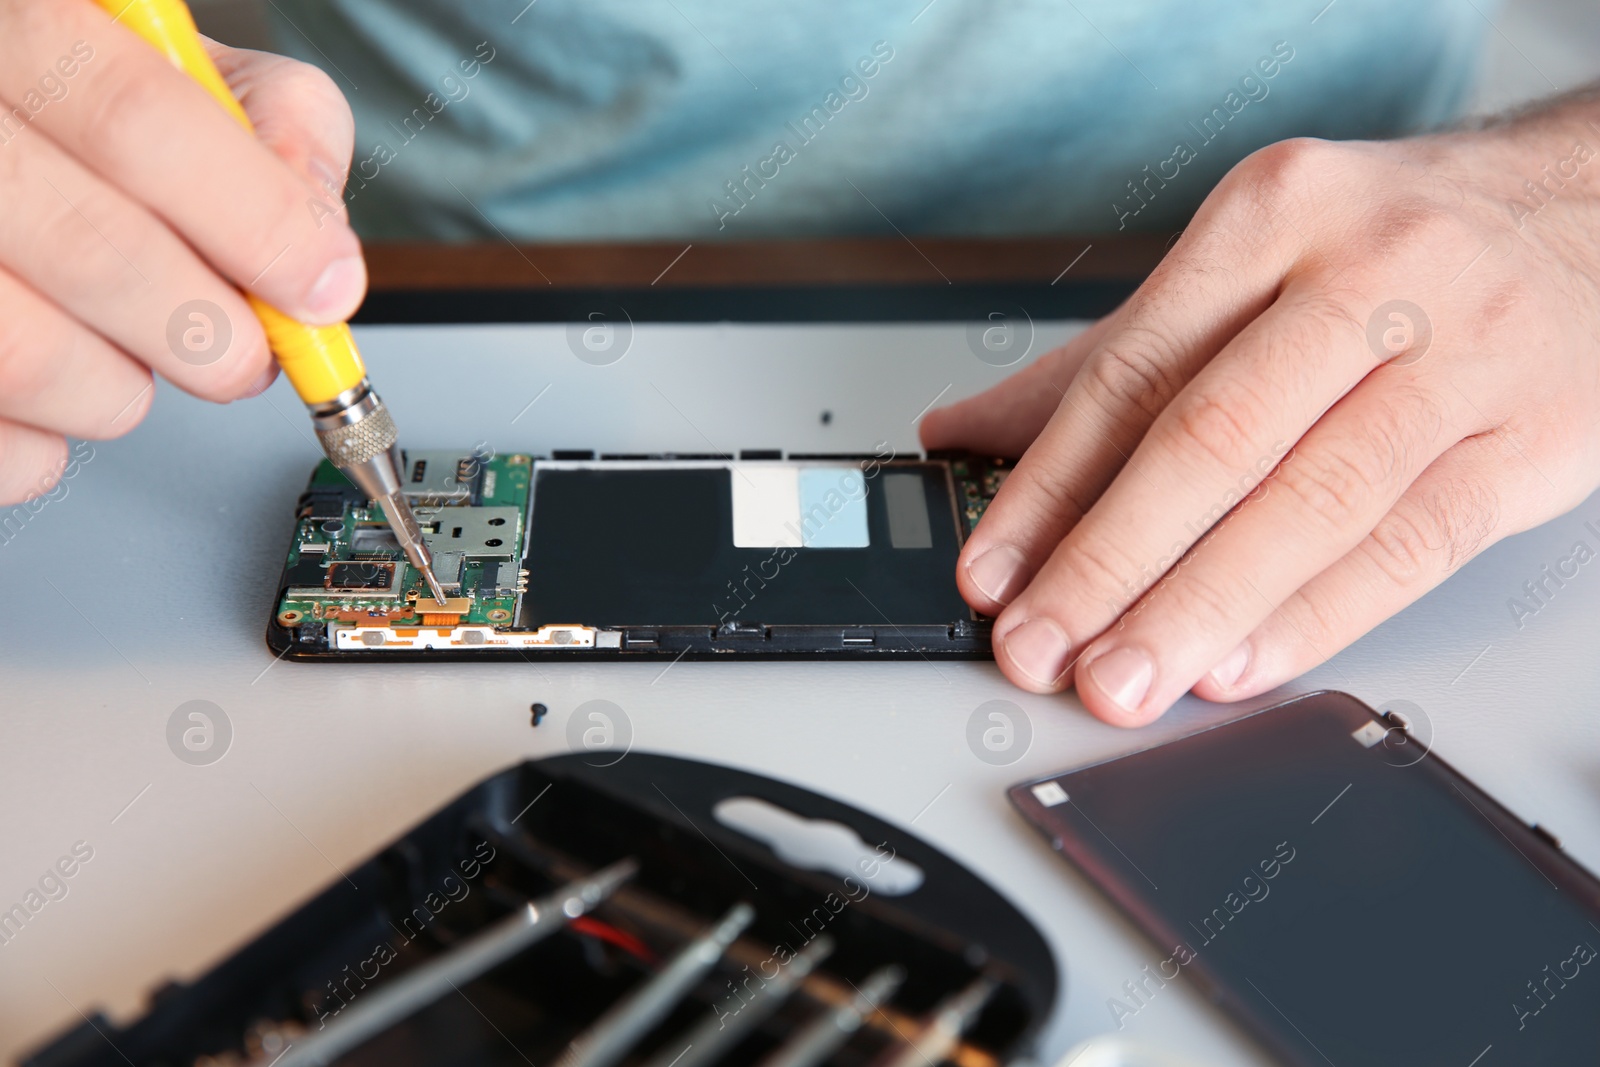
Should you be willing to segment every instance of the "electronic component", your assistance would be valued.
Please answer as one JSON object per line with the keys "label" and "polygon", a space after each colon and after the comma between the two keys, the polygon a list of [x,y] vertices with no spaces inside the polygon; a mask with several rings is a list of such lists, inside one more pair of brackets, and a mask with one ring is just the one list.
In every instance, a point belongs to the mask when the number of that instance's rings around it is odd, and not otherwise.
{"label": "electronic component", "polygon": [[442,588],[447,594],[458,595],[462,592],[461,576],[466,561],[464,553],[459,551],[442,551],[434,553],[434,570]]}
{"label": "electronic component", "polygon": [[388,560],[358,559],[331,563],[326,570],[325,586],[330,594],[344,594],[357,596],[390,595],[395,593],[398,574],[398,563]]}
{"label": "electronic component", "polygon": [[[358,527],[350,534],[349,547],[352,552],[364,555],[381,555],[400,556],[401,548],[391,529],[386,525],[367,525]],[[330,546],[323,544],[322,548],[325,552]]]}
{"label": "electronic component", "polygon": [[426,544],[434,554],[451,553],[469,559],[510,559],[515,557],[519,540],[521,512],[518,508],[497,506],[423,507],[414,508]]}
{"label": "electronic component", "polygon": [[544,626],[535,631],[498,630],[488,626],[427,626],[404,627],[362,625],[336,628],[334,634],[335,647],[342,650],[387,649],[431,650],[518,649],[554,648],[563,649],[618,647],[616,643],[602,644],[599,639],[605,636],[590,628],[575,626]]}
{"label": "electronic component", "polygon": [[297,595],[320,596],[325,593],[325,569],[322,561],[326,552],[308,552],[302,547],[299,558],[287,568],[283,579],[291,592]]}
{"label": "electronic component", "polygon": [[[324,464],[301,499],[297,527],[269,634],[272,649],[297,658],[371,656],[388,658],[779,655],[868,657],[987,656],[989,623],[966,606],[954,582],[960,548],[1009,470],[1006,462],[969,456],[900,457],[742,453],[751,458],[609,455],[570,450],[555,458],[436,450],[404,454],[416,519],[449,603],[437,604],[403,556],[381,511]],[[320,641],[303,637],[304,624],[323,626]],[[315,501],[338,499],[338,518]]]}
{"label": "electronic component", "polygon": [[414,507],[477,503],[478,498],[479,477],[487,465],[487,457],[477,452],[466,453],[436,450],[408,450],[405,454],[404,482],[402,493]]}
{"label": "electronic component", "polygon": [[487,561],[482,564],[479,575],[477,594],[480,598],[491,597],[497,594],[500,590],[499,579],[500,564],[493,561]]}
{"label": "electronic component", "polygon": [[434,614],[459,615],[465,614],[470,611],[473,601],[468,597],[451,597],[442,602],[438,602],[431,598],[420,598],[415,607],[419,610]]}

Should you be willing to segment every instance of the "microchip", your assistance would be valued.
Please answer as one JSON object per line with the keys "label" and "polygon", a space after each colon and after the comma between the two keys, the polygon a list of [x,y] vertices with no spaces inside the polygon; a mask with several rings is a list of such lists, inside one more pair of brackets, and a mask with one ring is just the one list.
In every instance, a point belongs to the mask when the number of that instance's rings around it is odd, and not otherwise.
{"label": "microchip", "polygon": [[310,496],[309,510],[307,517],[314,521],[342,519],[344,514],[344,501],[340,496],[327,494],[316,494]]}
{"label": "microchip", "polygon": [[396,564],[391,561],[369,560],[356,560],[331,563],[327,570],[326,586],[330,591],[335,590],[356,592],[369,591],[388,591],[394,583]]}
{"label": "microchip", "polygon": [[368,502],[366,496],[359,488],[342,479],[337,483],[325,483],[313,485],[300,499],[300,506],[304,511],[305,516],[314,521],[343,518],[346,506],[361,506]]}
{"label": "microchip", "polygon": [[324,570],[319,557],[308,557],[303,551],[298,561],[287,569],[284,584],[288,587],[321,587],[324,583]]}

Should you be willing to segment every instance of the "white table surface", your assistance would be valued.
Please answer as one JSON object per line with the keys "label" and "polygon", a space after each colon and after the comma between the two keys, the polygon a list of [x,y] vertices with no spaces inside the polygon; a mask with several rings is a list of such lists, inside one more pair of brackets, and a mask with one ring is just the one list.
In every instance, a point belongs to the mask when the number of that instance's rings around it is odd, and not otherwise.
{"label": "white table surface", "polygon": [[[627,712],[637,748],[732,763],[837,796],[914,830],[993,880],[1043,928],[1065,972],[1064,995],[1042,1041],[1043,1060],[1113,1027],[1106,1001],[1158,955],[1010,810],[1002,791],[1013,782],[1173,738],[1313,687],[1343,688],[1374,705],[1406,699],[1426,713],[1438,751],[1524,818],[1550,827],[1583,864],[1600,869],[1600,566],[1590,564],[1519,630],[1506,601],[1579,540],[1598,543],[1582,522],[1600,519],[1600,501],[1492,549],[1429,597],[1284,691],[1232,708],[1188,700],[1145,732],[1121,732],[1087,716],[1072,696],[1038,697],[1012,690],[990,663],[566,665],[275,664],[262,639],[295,499],[318,455],[295,396],[281,382],[262,398],[219,409],[162,388],[148,422],[122,441],[99,444],[68,489],[0,547],[6,611],[0,634],[0,909],[9,908],[78,840],[95,855],[0,953],[0,1057],[7,1061],[96,1006],[126,1017],[164,977],[195,977],[381,845],[483,777],[523,759],[565,750],[564,722],[580,702],[604,697]],[[642,326],[619,364],[595,368],[572,357],[562,327],[365,328],[360,341],[410,446],[699,451],[717,449],[866,450],[879,438],[915,450],[914,418],[942,389],[945,400],[975,391],[1004,374],[972,357],[962,326]],[[1264,1063],[1251,1044],[1185,986],[1170,985],[1123,1032],[1210,1064]],[[1031,720],[1031,747],[1009,767],[982,763],[966,746],[967,719],[980,703],[1011,699]],[[222,707],[234,732],[227,755],[207,767],[180,762],[165,739],[172,711],[193,698]],[[528,705],[538,699],[552,709],[542,728],[530,729]],[[1041,325],[1038,349],[1071,329]]]}

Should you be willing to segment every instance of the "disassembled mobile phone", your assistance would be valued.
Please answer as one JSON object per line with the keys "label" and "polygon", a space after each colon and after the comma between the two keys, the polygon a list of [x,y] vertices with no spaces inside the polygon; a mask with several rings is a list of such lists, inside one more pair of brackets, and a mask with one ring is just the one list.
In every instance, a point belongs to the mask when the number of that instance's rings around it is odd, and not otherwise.
{"label": "disassembled mobile phone", "polygon": [[1010,470],[1007,461],[960,455],[786,455],[777,451],[745,451],[737,458],[702,455],[495,454],[480,450],[406,452],[407,494],[449,599],[440,605],[406,561],[380,508],[327,462],[318,465],[296,507],[294,533],[267,631],[273,652],[297,659],[610,658],[748,655],[861,658],[988,657],[990,622],[966,606],[955,585],[956,556]]}
{"label": "disassembled mobile phone", "polygon": [[1120,987],[1108,986],[1107,1025],[1119,1029],[1163,999],[1167,983],[1188,975],[1205,994],[1239,1018],[1281,1061],[1299,1067],[1594,1063],[1600,1060],[1600,881],[1566,855],[1550,832],[1527,825],[1431,752],[1398,709],[1379,714],[1346,694],[1321,691],[1164,745],[1015,787],[1009,795],[1020,811],[1153,940],[1147,964]]}

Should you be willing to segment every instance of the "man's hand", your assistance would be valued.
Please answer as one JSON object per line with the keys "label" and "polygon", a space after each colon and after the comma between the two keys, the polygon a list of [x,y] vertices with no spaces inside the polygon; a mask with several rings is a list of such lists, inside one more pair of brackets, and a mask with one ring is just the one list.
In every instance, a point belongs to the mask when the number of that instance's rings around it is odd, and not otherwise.
{"label": "man's hand", "polygon": [[1019,687],[1046,694],[1075,683],[1085,706],[1111,724],[1149,723],[1189,689],[1210,700],[1235,700],[1265,691],[1320,663],[1446,578],[1490,543],[1572,509],[1600,483],[1600,108],[1592,94],[1495,128],[1386,143],[1283,142],[1249,156],[1210,195],[1170,254],[1126,304],[1074,340],[990,391],[926,417],[925,446],[1023,456],[961,555],[957,581],[971,606],[996,616],[994,645],[999,666]]}
{"label": "man's hand", "polygon": [[0,305],[0,503],[14,503],[50,489],[66,465],[65,435],[97,439],[119,436],[141,421],[152,399],[152,371],[199,397],[222,402],[256,394],[269,385],[276,368],[241,288],[308,322],[330,323],[348,316],[362,300],[366,276],[357,238],[344,222],[337,197],[351,158],[354,124],[342,95],[321,71],[281,57],[212,46],[212,53],[259,131],[253,139],[200,88],[146,43],[85,0],[0,0]]}

